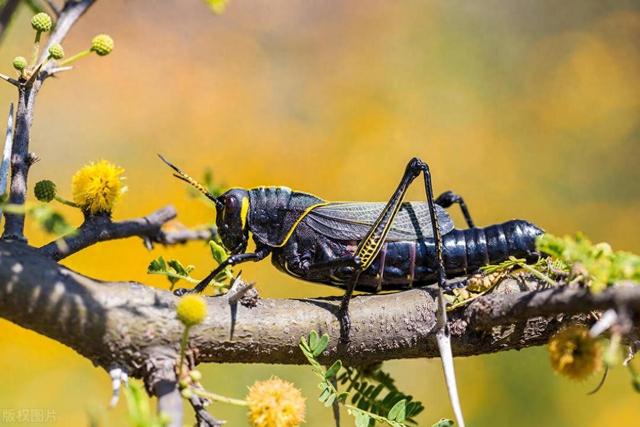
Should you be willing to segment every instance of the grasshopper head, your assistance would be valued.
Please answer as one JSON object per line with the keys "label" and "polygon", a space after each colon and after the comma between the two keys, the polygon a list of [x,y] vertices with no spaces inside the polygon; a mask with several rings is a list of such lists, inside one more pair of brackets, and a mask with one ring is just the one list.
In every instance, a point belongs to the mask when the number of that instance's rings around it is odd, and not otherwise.
{"label": "grasshopper head", "polygon": [[247,246],[249,235],[247,220],[249,209],[249,196],[248,191],[241,189],[230,189],[216,199],[216,206],[217,214],[216,223],[221,240],[226,249],[232,254],[236,254],[245,252]]}

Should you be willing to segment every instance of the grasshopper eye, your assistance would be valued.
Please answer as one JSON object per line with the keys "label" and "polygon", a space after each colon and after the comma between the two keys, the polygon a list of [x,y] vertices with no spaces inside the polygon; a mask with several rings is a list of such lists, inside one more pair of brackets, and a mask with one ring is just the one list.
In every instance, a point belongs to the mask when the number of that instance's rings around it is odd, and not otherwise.
{"label": "grasshopper eye", "polygon": [[234,197],[227,197],[225,200],[225,210],[228,212],[234,212],[238,207],[238,200]]}

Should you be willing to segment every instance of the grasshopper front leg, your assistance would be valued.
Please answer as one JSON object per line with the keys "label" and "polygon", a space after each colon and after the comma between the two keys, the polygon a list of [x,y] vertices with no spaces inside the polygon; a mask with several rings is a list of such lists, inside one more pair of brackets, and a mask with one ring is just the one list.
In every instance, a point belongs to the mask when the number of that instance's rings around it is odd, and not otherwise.
{"label": "grasshopper front leg", "polygon": [[250,261],[256,262],[261,260],[268,256],[271,249],[265,246],[257,247],[256,253],[245,253],[232,255],[220,264],[203,279],[192,289],[180,288],[174,290],[174,295],[178,296],[182,296],[189,293],[202,293],[213,279],[227,267]]}

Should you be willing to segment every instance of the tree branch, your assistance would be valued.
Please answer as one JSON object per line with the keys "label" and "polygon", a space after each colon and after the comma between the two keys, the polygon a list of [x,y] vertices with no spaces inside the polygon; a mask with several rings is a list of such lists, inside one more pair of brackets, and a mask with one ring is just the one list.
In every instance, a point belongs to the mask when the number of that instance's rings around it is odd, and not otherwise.
{"label": "tree branch", "polygon": [[51,0],[45,0],[47,4],[56,17],[58,17],[59,16],[61,12],[59,7]]}
{"label": "tree branch", "polygon": [[[0,242],[0,316],[66,344],[96,364],[107,368],[118,365],[134,376],[145,378],[149,373],[149,360],[156,360],[159,348],[176,355],[183,328],[175,316],[176,298],[171,293],[134,283],[121,282],[107,283],[93,280],[66,269],[24,244]],[[431,289],[415,289],[410,291],[381,295],[367,295],[354,298],[350,306],[352,333],[348,344],[339,343],[340,326],[337,317],[339,300],[334,298],[261,300],[252,308],[230,304],[224,296],[207,298],[209,314],[204,323],[192,329],[190,348],[195,362],[272,363],[293,364],[304,363],[304,357],[298,349],[299,339],[314,329],[330,335],[331,341],[322,359],[327,362],[340,358],[349,366],[402,358],[438,357],[435,335],[435,292]],[[622,286],[608,289],[596,295],[567,288],[524,292],[511,295],[497,294],[480,298],[470,306],[452,313],[450,323],[454,356],[467,356],[545,344],[550,336],[569,322],[593,322],[591,310],[617,306],[623,297],[626,307],[636,310],[640,308],[640,286]],[[562,301],[578,294],[579,308],[570,311]],[[505,310],[503,301],[515,301],[514,310]],[[511,281],[500,292],[522,284]],[[588,313],[572,316],[564,315],[564,311]],[[528,301],[525,311],[518,301]],[[535,282],[529,282],[528,286],[535,287]]]}
{"label": "tree branch", "polygon": [[87,247],[99,242],[136,236],[148,238],[155,241],[166,238],[166,233],[161,231],[162,225],[176,217],[176,212],[174,206],[167,206],[144,217],[118,222],[112,222],[110,217],[106,215],[97,215],[87,216],[81,226],[71,234],[43,246],[39,249],[42,254],[56,260],[60,260]]}
{"label": "tree branch", "polygon": [[[35,100],[45,78],[49,76],[49,67],[53,67],[53,63],[50,62],[29,81],[20,80],[18,90],[18,103],[11,164],[11,179],[9,197],[9,203],[19,206],[23,205],[26,198],[28,174],[32,162],[29,159],[30,130],[33,119]],[[86,11],[94,2],[94,0],[80,0],[78,1],[67,1],[43,50],[38,63],[42,63],[48,55],[48,47],[55,43],[61,43],[73,25]],[[15,213],[5,212],[5,228],[2,238],[9,240],[26,241],[24,234],[24,215]]]}
{"label": "tree branch", "polygon": [[160,232],[153,241],[161,244],[168,245],[184,244],[190,241],[200,240],[207,241],[213,239],[216,234],[215,228],[211,227],[205,228],[195,228],[193,229],[185,228],[170,230],[161,230]]}
{"label": "tree branch", "polygon": [[20,3],[20,0],[7,0],[4,4],[0,10],[0,43],[7,29],[16,10]]}
{"label": "tree branch", "polygon": [[584,288],[578,288],[558,287],[536,292],[522,293],[503,295],[490,295],[472,302],[465,311],[465,318],[477,327],[489,327],[519,320],[524,320],[536,316],[549,316],[561,313],[568,315],[588,312],[594,310],[604,310],[610,308],[631,308],[640,312],[640,288],[636,285],[628,283],[609,288],[599,293],[593,293]]}

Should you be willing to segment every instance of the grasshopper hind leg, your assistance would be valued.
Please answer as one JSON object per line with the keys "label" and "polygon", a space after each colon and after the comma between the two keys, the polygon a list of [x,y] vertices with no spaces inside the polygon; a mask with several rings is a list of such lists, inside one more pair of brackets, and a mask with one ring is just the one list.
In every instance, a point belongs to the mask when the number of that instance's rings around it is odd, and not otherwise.
{"label": "grasshopper hind leg", "polygon": [[459,195],[451,191],[445,191],[436,198],[434,202],[445,209],[450,207],[454,204],[458,204],[467,224],[468,228],[474,228],[475,224],[471,216],[468,208],[463,198]]}

